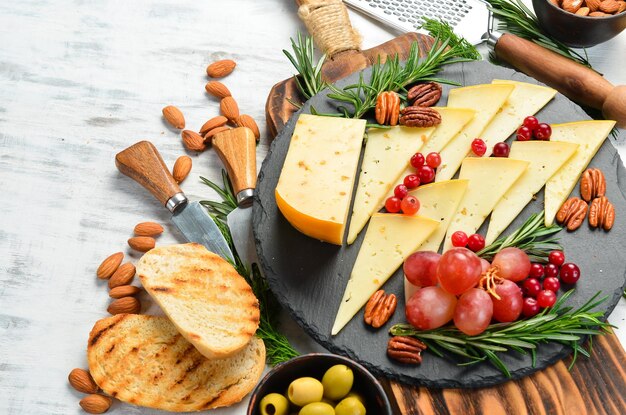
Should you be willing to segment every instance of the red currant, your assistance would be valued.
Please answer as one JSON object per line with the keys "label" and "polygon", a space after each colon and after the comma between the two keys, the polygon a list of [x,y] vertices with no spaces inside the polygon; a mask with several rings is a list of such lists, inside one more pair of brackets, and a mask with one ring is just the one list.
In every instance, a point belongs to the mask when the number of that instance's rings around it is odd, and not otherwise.
{"label": "red currant", "polygon": [[541,284],[537,278],[529,278],[525,280],[524,280],[522,284],[522,286],[524,293],[525,294],[530,297],[536,297],[536,296],[541,290],[542,289]]}
{"label": "red currant", "polygon": [[551,291],[555,293],[559,290],[560,286],[560,282],[558,278],[554,277],[548,277],[543,280],[543,289]]}
{"label": "red currant", "polygon": [[473,234],[468,237],[467,246],[470,250],[474,252],[478,252],[479,251],[485,247],[485,240],[483,236],[479,234]]}
{"label": "red currant", "polygon": [[385,209],[390,213],[398,213],[401,209],[401,199],[400,199],[396,197],[390,197],[386,200],[385,205]]}
{"label": "red currant", "polygon": [[545,277],[557,277],[559,274],[559,267],[554,264],[550,263],[549,263],[544,266],[544,273]]}
{"label": "red currant", "polygon": [[453,246],[456,247],[464,247],[466,246],[468,241],[468,237],[466,233],[462,231],[455,231],[451,236],[451,241]]}
{"label": "red currant", "polygon": [[418,212],[418,211],[420,207],[420,203],[417,198],[411,195],[409,195],[402,199],[401,204],[401,209],[403,213],[409,215],[413,215]]}
{"label": "red currant", "polygon": [[433,182],[435,178],[435,170],[431,167],[427,165],[424,165],[419,168],[417,172],[419,176],[420,183],[425,184]]}
{"label": "red currant", "polygon": [[542,308],[550,307],[554,305],[556,301],[557,298],[555,292],[548,290],[543,290],[538,293],[536,298],[537,300],[537,305]]}
{"label": "red currant", "polygon": [[565,257],[563,251],[561,251],[556,250],[550,252],[548,257],[549,263],[553,264],[557,266],[562,266],[565,261]]}
{"label": "red currant", "polygon": [[531,140],[532,136],[532,131],[529,127],[525,126],[520,126],[517,131],[516,138],[519,141],[527,141]]}
{"label": "red currant", "polygon": [[432,168],[434,169],[440,166],[441,162],[441,157],[439,153],[435,152],[430,152],[426,157],[426,164]]}
{"label": "red currant", "polygon": [[533,116],[527,116],[523,121],[523,126],[527,127],[528,129],[532,131],[536,129],[539,124],[539,122],[537,118]]}
{"label": "red currant", "polygon": [[552,131],[550,125],[541,122],[533,132],[535,137],[539,140],[549,140],[551,136]]}
{"label": "red currant", "polygon": [[578,266],[572,263],[566,263],[562,265],[560,272],[560,277],[563,282],[567,284],[574,284],[579,280],[580,276],[580,270]]}
{"label": "red currant", "polygon": [[522,313],[525,317],[529,318],[534,316],[539,313],[540,309],[539,304],[538,306],[537,301],[535,298],[527,297],[525,297],[523,302]]}
{"label": "red currant", "polygon": [[480,157],[484,155],[485,155],[487,149],[486,144],[483,139],[477,138],[472,141],[471,145],[472,151],[473,151],[475,155]]}
{"label": "red currant", "polygon": [[540,278],[544,276],[544,268],[542,264],[536,263],[532,263],[530,269],[529,276],[535,278]]}
{"label": "red currant", "polygon": [[403,184],[398,184],[394,189],[394,194],[396,198],[402,199],[408,194],[408,190],[407,186]]}
{"label": "red currant", "polygon": [[410,160],[410,163],[413,167],[417,169],[425,164],[425,160],[424,155],[418,152],[413,155]]}
{"label": "red currant", "polygon": [[403,183],[406,187],[408,189],[412,189],[417,188],[420,184],[420,179],[418,175],[414,174],[409,174],[404,178]]}
{"label": "red currant", "polygon": [[494,145],[493,151],[493,155],[496,157],[501,157],[505,158],[509,156],[510,149],[507,143],[503,142],[499,142]]}

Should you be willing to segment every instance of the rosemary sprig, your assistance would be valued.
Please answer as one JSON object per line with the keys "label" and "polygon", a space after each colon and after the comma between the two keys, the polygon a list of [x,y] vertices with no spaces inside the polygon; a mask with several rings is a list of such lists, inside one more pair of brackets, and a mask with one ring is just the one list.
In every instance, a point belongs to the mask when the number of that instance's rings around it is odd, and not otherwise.
{"label": "rosemary sprig", "polygon": [[578,62],[587,67],[591,67],[584,49],[584,56],[570,48],[561,42],[550,37],[541,31],[536,15],[520,0],[486,0],[488,7],[494,15],[499,18],[498,30],[503,30],[535,43],[568,58]]}
{"label": "rosemary sprig", "polygon": [[302,96],[307,100],[318,93],[325,89],[327,85],[322,79],[321,72],[321,68],[325,60],[326,55],[322,55],[319,60],[315,63],[313,39],[298,32],[297,38],[297,42],[292,38],[290,38],[293,52],[293,56],[288,50],[282,50],[299,74],[294,76],[295,81]]}
{"label": "rosemary sprig", "polygon": [[206,201],[200,201],[202,205],[206,206],[225,238],[234,254],[235,259],[234,268],[247,280],[259,302],[260,310],[260,322],[256,335],[264,341],[266,349],[266,357],[270,365],[276,365],[299,355],[297,351],[293,348],[286,337],[278,331],[279,321],[280,305],[274,296],[256,264],[252,264],[249,269],[248,264],[244,264],[236,253],[230,232],[226,220],[226,215],[237,207],[232,185],[226,172],[222,171],[223,188],[204,177],[199,177],[205,184],[217,192],[224,202]]}
{"label": "rosemary sprig", "polygon": [[478,256],[491,261],[497,252],[507,247],[516,247],[526,252],[532,262],[539,262],[543,263],[547,262],[548,253],[553,250],[562,250],[562,246],[558,243],[558,239],[550,236],[559,232],[562,228],[557,225],[553,225],[546,227],[544,223],[544,211],[531,215],[520,228],[507,237],[501,237],[490,245],[477,252]]}
{"label": "rosemary sprig", "polygon": [[572,366],[579,354],[589,357],[589,351],[581,345],[582,338],[587,335],[592,336],[606,333],[611,325],[603,319],[603,312],[592,311],[609,297],[598,298],[599,292],[577,310],[563,305],[575,290],[570,290],[561,296],[552,308],[547,308],[532,318],[511,323],[491,324],[481,335],[469,336],[453,327],[445,327],[432,330],[420,331],[407,324],[396,324],[389,330],[393,336],[412,336],[426,343],[430,350],[440,357],[444,357],[444,350],[454,355],[461,356],[467,360],[460,365],[471,365],[484,361],[489,361],[505,375],[510,378],[510,372],[498,354],[513,350],[522,354],[531,354],[533,366],[536,362],[536,349],[540,343],[556,342],[570,346],[574,351]]}

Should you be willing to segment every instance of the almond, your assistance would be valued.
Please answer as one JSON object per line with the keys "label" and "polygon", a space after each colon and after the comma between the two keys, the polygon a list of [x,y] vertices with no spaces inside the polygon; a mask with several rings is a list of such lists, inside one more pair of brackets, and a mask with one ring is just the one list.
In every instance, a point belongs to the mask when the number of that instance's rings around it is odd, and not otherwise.
{"label": "almond", "polygon": [[97,392],[99,388],[98,387],[88,371],[80,368],[75,368],[69,373],[68,380],[71,386],[76,390],[83,393],[89,394],[93,394]]}
{"label": "almond", "polygon": [[616,14],[618,14],[624,12],[626,9],[626,1],[618,1],[619,8]]}
{"label": "almond", "polygon": [[224,125],[228,122],[227,118],[221,115],[214,117],[204,123],[200,129],[199,133],[204,136],[207,132],[215,128],[220,127]]}
{"label": "almond", "polygon": [[587,16],[596,17],[602,17],[609,16],[605,13],[600,11],[595,11],[597,12],[592,12]]}
{"label": "almond", "polygon": [[91,394],[81,399],[79,403],[82,408],[86,412],[90,414],[101,414],[106,412],[110,407],[112,403],[112,399],[106,396],[98,394]]}
{"label": "almond", "polygon": [[132,263],[128,262],[129,263],[122,264],[111,277],[108,282],[109,288],[114,288],[118,286],[127,285],[131,283],[135,275],[136,271],[135,267]]}
{"label": "almond", "polygon": [[590,10],[588,7],[582,7],[574,14],[582,16],[586,16],[589,14]]}
{"label": "almond", "polygon": [[139,300],[131,296],[121,298],[117,299],[110,304],[107,309],[108,312],[113,315],[120,314],[138,314],[141,309],[141,304]]}
{"label": "almond", "polygon": [[205,86],[205,90],[211,95],[217,98],[221,99],[231,95],[229,89],[222,83],[218,81],[209,81]]}
{"label": "almond", "polygon": [[111,255],[104,260],[100,265],[97,270],[97,277],[101,279],[109,279],[118,268],[124,258],[124,254],[122,252],[118,252]]}
{"label": "almond", "polygon": [[585,0],[585,6],[589,8],[590,12],[595,12],[598,10],[601,0]]}
{"label": "almond", "polygon": [[206,69],[207,75],[213,78],[221,78],[226,76],[230,74],[235,68],[236,64],[233,60],[226,59],[211,63]]}
{"label": "almond", "polygon": [[246,127],[252,130],[257,142],[259,141],[260,137],[260,132],[257,124],[254,119],[250,116],[246,114],[242,114],[234,120],[235,124],[240,127]]}
{"label": "almond", "polygon": [[155,239],[151,237],[145,237],[141,236],[139,237],[133,237],[128,240],[128,245],[132,248],[138,251],[142,252],[146,252],[155,247]]}
{"label": "almond", "polygon": [[209,131],[204,135],[204,139],[206,144],[211,144],[213,136],[217,135],[216,134],[230,129],[230,127],[226,126],[222,126],[213,129]]}
{"label": "almond", "polygon": [[185,179],[189,173],[192,167],[192,159],[187,156],[180,156],[176,161],[173,167],[172,174],[177,183],[181,183]]}
{"label": "almond", "polygon": [[122,285],[111,289],[109,292],[109,296],[116,299],[133,296],[139,293],[142,290],[138,287],[130,285]]}
{"label": "almond", "polygon": [[204,151],[206,147],[203,139],[199,134],[193,131],[189,130],[183,130],[182,137],[184,144],[189,150],[194,151]]}
{"label": "almond", "polygon": [[616,0],[604,0],[600,3],[599,8],[599,10],[608,14],[612,14],[616,13],[619,9],[620,6]]}
{"label": "almond", "polygon": [[565,10],[571,13],[576,13],[581,6],[582,6],[583,0],[563,0],[561,7]]}
{"label": "almond", "polygon": [[177,107],[171,105],[163,108],[162,110],[163,116],[168,123],[175,128],[179,129],[183,129],[185,126],[185,120],[183,114]]}
{"label": "almond", "polygon": [[221,113],[231,121],[236,119],[239,115],[239,109],[237,104],[233,97],[229,96],[224,98],[220,101],[220,109]]}
{"label": "almond", "polygon": [[162,233],[164,229],[160,224],[153,222],[143,222],[138,224],[134,227],[134,231],[135,235],[140,236],[154,236],[158,235]]}

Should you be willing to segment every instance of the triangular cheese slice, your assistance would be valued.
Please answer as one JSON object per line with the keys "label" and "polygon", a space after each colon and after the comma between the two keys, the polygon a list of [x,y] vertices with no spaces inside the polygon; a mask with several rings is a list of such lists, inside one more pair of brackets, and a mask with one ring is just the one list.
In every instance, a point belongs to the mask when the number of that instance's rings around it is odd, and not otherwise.
{"label": "triangular cheese slice", "polygon": [[377,213],[372,216],[362,245],[358,254],[337,313],[331,334],[336,335],[358,312],[367,302],[373,293],[380,288],[401,265],[408,255],[417,250],[420,246],[436,229],[440,222],[419,216],[383,213]]}
{"label": "triangular cheese slice", "polygon": [[501,198],[515,182],[522,175],[529,165],[528,161],[516,160],[509,158],[466,158],[462,164],[459,178],[469,180],[468,188],[457,210],[447,231],[444,243],[444,251],[452,247],[450,236],[457,231],[463,231],[469,235],[476,232]]}
{"label": "triangular cheese slice", "polygon": [[357,237],[359,232],[364,228],[371,215],[381,209],[384,204],[386,195],[401,179],[401,175],[413,154],[419,151],[431,136],[435,128],[415,128],[399,126],[386,129],[369,129],[354,202],[347,240],[347,244],[352,244]]}
{"label": "triangular cheese slice", "polygon": [[502,197],[491,213],[488,231],[486,237],[486,245],[493,243],[500,234],[507,228],[550,178],[556,172],[567,162],[578,149],[578,144],[553,141],[513,141],[508,158],[527,161],[531,164],[525,172]]}
{"label": "triangular cheese slice", "polygon": [[505,140],[519,128],[526,116],[534,115],[550,101],[555,95],[557,91],[548,87],[527,83],[508,80],[493,80],[492,84],[498,84],[513,85],[515,88],[506,101],[504,105],[480,136],[484,141],[487,147],[484,157],[488,157],[492,154],[494,145]]}
{"label": "triangular cheese slice", "polygon": [[[416,197],[420,203],[419,215],[431,219],[439,221],[438,227],[419,248],[420,251],[432,251],[437,252],[445,236],[446,230],[464,195],[468,186],[468,180],[451,180],[442,182],[427,184],[410,191],[410,194]],[[408,282],[405,277],[405,295],[409,297],[417,288]]]}
{"label": "triangular cheese slice", "polygon": [[[432,152],[440,152],[446,145],[452,139],[474,118],[475,111],[470,109],[441,107],[432,107],[441,114],[442,122],[436,128],[430,138],[420,150],[424,156]],[[411,166],[409,162],[404,170],[398,177],[397,184],[401,183],[401,180],[407,175],[415,173],[415,169]],[[382,202],[393,195],[393,190],[395,186],[392,187]],[[379,208],[383,207],[382,203]]]}
{"label": "triangular cheese slice", "polygon": [[545,191],[545,226],[552,225],[557,212],[573,190],[580,176],[599,149],[606,138],[610,133],[616,121],[596,120],[583,121],[552,125],[552,131],[551,140],[579,144],[578,150],[568,162],[547,181]]}
{"label": "triangular cheese slice", "polygon": [[436,181],[448,180],[452,178],[471,149],[471,143],[475,138],[479,137],[506,101],[509,96],[516,87],[512,85],[485,84],[453,89],[449,92],[448,107],[457,108],[470,108],[476,110],[476,115],[461,131],[453,140],[446,145],[440,153],[442,160],[442,164],[437,170]]}

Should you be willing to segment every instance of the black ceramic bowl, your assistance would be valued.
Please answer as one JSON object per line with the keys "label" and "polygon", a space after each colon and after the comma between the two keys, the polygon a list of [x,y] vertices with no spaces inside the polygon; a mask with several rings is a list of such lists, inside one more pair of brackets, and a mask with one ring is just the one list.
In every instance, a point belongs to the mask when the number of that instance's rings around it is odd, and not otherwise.
{"label": "black ceramic bowl", "polygon": [[554,5],[548,0],[531,0],[540,25],[543,30],[554,38],[572,47],[590,47],[606,41],[614,37],[626,28],[626,12],[607,17],[589,17],[576,15],[568,12]]}
{"label": "black ceramic bowl", "polygon": [[300,377],[308,376],[321,379],[326,370],[337,364],[343,364],[351,368],[354,374],[354,380],[353,391],[357,392],[366,400],[365,404],[368,415],[392,415],[391,405],[380,383],[361,365],[343,356],[331,354],[312,353],[300,356],[274,367],[259,383],[253,390],[247,411],[247,415],[260,415],[259,404],[262,398],[269,393],[284,393],[292,381]]}

